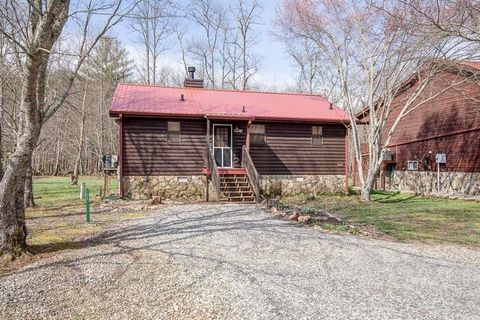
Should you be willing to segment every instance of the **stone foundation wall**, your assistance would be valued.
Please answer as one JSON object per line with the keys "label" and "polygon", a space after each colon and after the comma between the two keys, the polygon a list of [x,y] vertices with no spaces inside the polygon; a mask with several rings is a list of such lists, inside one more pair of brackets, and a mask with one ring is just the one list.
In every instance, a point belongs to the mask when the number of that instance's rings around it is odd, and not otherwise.
{"label": "stone foundation wall", "polygon": [[344,192],[345,182],[345,175],[303,175],[299,176],[287,175],[263,175],[260,182],[261,194],[268,196],[293,196],[303,194],[311,195],[324,194],[338,194]]}
{"label": "stone foundation wall", "polygon": [[175,200],[179,200],[200,201],[205,200],[205,194],[206,180],[205,176],[198,175],[200,176],[128,176],[123,178],[124,184],[124,195],[129,198],[136,200],[140,200],[153,199],[154,197],[158,197],[162,200],[166,199]]}
{"label": "stone foundation wall", "polygon": [[398,191],[411,191],[419,194],[446,195],[473,196],[480,196],[480,173],[452,172],[440,172],[440,182],[441,188],[439,193],[437,189],[437,172],[413,171],[395,171],[391,180],[386,176],[385,185],[386,189]]}

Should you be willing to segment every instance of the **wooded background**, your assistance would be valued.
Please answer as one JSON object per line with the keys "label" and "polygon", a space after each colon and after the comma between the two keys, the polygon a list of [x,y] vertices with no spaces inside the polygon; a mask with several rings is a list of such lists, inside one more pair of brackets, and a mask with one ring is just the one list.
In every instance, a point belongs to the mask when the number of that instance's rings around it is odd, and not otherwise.
{"label": "wooded background", "polygon": [[[260,71],[261,59],[254,50],[258,39],[255,34],[256,29],[267,22],[261,18],[262,6],[257,0],[236,0],[226,4],[220,1],[205,0],[181,2],[170,0],[136,1],[135,9],[127,14],[118,25],[101,38],[82,67],[64,104],[43,127],[40,139],[33,155],[32,168],[34,175],[94,174],[101,170],[101,159],[104,154],[117,154],[117,125],[107,114],[115,88],[120,81],[177,86],[182,85],[190,65],[197,67],[197,77],[205,79],[206,87],[243,90],[263,87],[252,78]],[[16,135],[19,123],[19,107],[21,103],[22,73],[25,67],[22,50],[8,41],[5,35],[0,34],[0,175],[15,147]],[[61,92],[67,76],[74,71],[74,61],[80,54],[81,29],[77,28],[75,20],[65,25],[64,36],[60,38],[50,59],[47,92]],[[121,42],[116,35],[123,30],[131,31],[134,37],[129,44]],[[164,63],[168,57],[177,59],[175,64]],[[128,46],[137,48],[133,53],[127,50]],[[96,28],[93,22],[91,28]]]}
{"label": "wooded background", "polygon": [[[117,154],[117,126],[107,113],[117,83],[123,81],[176,86],[182,86],[189,65],[197,66],[197,77],[205,79],[205,85],[210,88],[244,90],[249,89],[274,91],[279,90],[320,94],[345,107],[351,114],[371,102],[391,85],[390,96],[394,94],[397,85],[413,70],[398,61],[409,59],[409,67],[413,67],[431,57],[453,57],[452,52],[461,51],[464,57],[475,58],[479,56],[467,47],[457,48],[460,43],[478,43],[477,1],[464,1],[418,2],[414,0],[393,2],[372,1],[318,2],[296,0],[279,2],[276,22],[265,21],[262,14],[264,9],[260,0],[235,0],[227,2],[211,0],[182,1],[164,0],[153,1],[139,0],[122,21],[103,36],[86,59],[63,106],[44,126],[32,160],[33,175],[95,174],[101,170],[101,157],[105,154]],[[24,60],[22,50],[0,33],[0,175],[15,147],[16,132],[18,128]],[[259,81],[255,76],[261,74],[262,58],[257,51],[259,29],[263,28],[274,30],[271,35],[283,44],[290,59],[296,83],[293,87],[276,88]],[[50,93],[60,92],[80,53],[81,32],[74,21],[69,21],[50,59],[47,88]],[[395,69],[395,81],[378,85],[366,96],[365,89],[381,71],[387,74]],[[126,29],[134,35],[130,43],[124,43],[116,36]],[[385,29],[383,24],[401,21],[405,25],[389,26],[389,38],[378,38]],[[333,39],[345,31],[345,39]],[[389,47],[388,55],[377,49]],[[137,49],[133,54],[127,49],[133,46]],[[434,56],[424,50],[437,50]],[[303,17],[304,21],[297,20],[296,15]],[[414,50],[419,53],[412,60]],[[324,28],[323,23],[333,31]],[[332,56],[339,60],[332,62]]]}

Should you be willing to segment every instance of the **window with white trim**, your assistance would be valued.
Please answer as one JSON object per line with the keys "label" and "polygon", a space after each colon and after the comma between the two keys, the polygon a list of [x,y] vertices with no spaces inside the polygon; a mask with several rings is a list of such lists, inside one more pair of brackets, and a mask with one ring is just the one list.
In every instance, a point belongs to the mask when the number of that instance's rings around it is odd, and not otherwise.
{"label": "window with white trim", "polygon": [[167,126],[167,142],[170,142],[177,143],[181,141],[181,137],[180,122],[176,121],[168,121]]}
{"label": "window with white trim", "polygon": [[408,161],[407,166],[408,164],[407,169],[413,171],[418,171],[419,165],[419,161],[415,161],[417,160],[413,161]]}

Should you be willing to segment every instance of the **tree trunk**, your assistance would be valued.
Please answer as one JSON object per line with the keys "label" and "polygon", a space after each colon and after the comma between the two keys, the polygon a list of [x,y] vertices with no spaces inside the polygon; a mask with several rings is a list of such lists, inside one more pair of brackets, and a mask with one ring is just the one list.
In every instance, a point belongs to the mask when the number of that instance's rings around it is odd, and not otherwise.
{"label": "tree trunk", "polygon": [[[33,152],[37,145],[41,130],[41,114],[38,107],[38,102],[44,103],[45,92],[46,70],[48,60],[42,51],[38,50],[35,55],[29,55],[24,66],[26,71],[22,89],[22,99],[19,126],[17,133],[15,150],[7,166],[0,184],[0,255],[12,259],[25,253],[27,248],[26,242],[27,232],[25,221],[24,195],[27,170],[31,168]],[[52,46],[46,46],[48,50]]]}
{"label": "tree trunk", "polygon": [[31,166],[27,169],[26,174],[25,182],[24,195],[24,207],[27,208],[31,207],[35,207],[36,205],[34,201],[33,184],[33,177],[32,170]]}
{"label": "tree trunk", "polygon": [[361,191],[361,200],[365,202],[370,202],[371,200],[371,193],[372,189],[368,186],[362,186]]}
{"label": "tree trunk", "polygon": [[[3,135],[2,129],[3,113],[3,105],[4,104],[0,105],[0,182],[1,180],[4,172],[3,169],[3,143],[2,139]],[[2,102],[0,101],[0,102],[1,104]],[[1,101],[2,99],[0,98]],[[2,96],[3,98],[3,95]]]}
{"label": "tree trunk", "polygon": [[82,110],[79,134],[79,146],[77,156],[75,160],[75,165],[73,173],[71,180],[72,185],[78,185],[78,179],[81,161],[84,149],[85,130],[85,123],[86,119],[85,112],[87,92],[87,88],[88,80],[86,80],[83,97],[82,102]]}
{"label": "tree trunk", "polygon": [[369,173],[366,178],[366,179],[362,185],[361,190],[361,200],[365,202],[370,202],[371,200],[371,193],[373,189],[374,184],[376,180],[376,172],[375,174],[371,174]]}
{"label": "tree trunk", "polygon": [[27,231],[25,220],[24,195],[26,174],[29,169],[34,148],[37,143],[40,132],[40,124],[38,122],[31,126],[27,123],[28,128],[24,129],[22,134],[19,134],[15,151],[9,162],[0,185],[0,255],[4,256],[8,259],[12,259],[24,253],[27,247],[26,243]]}
{"label": "tree trunk", "polygon": [[57,176],[59,172],[59,168],[60,154],[60,140],[61,139],[57,138],[56,149],[56,155],[53,168],[53,176]]}

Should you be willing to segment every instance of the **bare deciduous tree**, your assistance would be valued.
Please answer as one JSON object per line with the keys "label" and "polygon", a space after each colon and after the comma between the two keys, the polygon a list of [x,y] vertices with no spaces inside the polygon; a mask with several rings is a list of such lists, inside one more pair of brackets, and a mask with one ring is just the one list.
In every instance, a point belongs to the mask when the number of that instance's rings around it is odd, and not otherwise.
{"label": "bare deciduous tree", "polygon": [[311,94],[315,93],[320,94],[334,103],[338,102],[339,97],[335,94],[338,92],[335,74],[333,74],[331,69],[323,67],[325,63],[323,55],[321,53],[316,47],[315,43],[309,39],[303,38],[295,38],[293,39],[280,36],[279,39],[285,43],[287,53],[292,57],[293,63],[293,67],[297,72],[297,91],[302,92],[306,92]]}
{"label": "bare deciduous tree", "polygon": [[399,0],[397,5],[393,7],[386,6],[383,2],[375,3],[376,7],[384,9],[389,14],[398,18],[399,13],[403,14],[404,22],[416,27],[412,29],[418,33],[428,32],[430,35],[435,34],[445,37],[456,38],[468,42],[480,43],[480,2],[476,0],[427,0]]}
{"label": "bare deciduous tree", "polygon": [[[25,222],[24,189],[28,171],[31,167],[32,156],[41,134],[42,127],[63,105],[69,95],[75,79],[84,61],[100,38],[114,25],[122,20],[124,12],[121,1],[115,1],[99,5],[95,1],[86,2],[84,7],[73,13],[69,12],[70,8],[70,1],[37,1],[5,0],[5,5],[0,6],[0,31],[18,51],[16,52],[23,64],[21,103],[19,107],[19,118],[15,149],[9,160],[0,184],[0,254],[11,258],[23,254],[27,248],[26,240],[27,230]],[[59,93],[47,91],[50,60],[54,47],[60,36],[67,21],[75,15],[82,24],[82,38],[79,52],[73,67],[66,77],[64,90]],[[103,26],[95,37],[89,37],[93,15],[105,18]]]}
{"label": "bare deciduous tree", "polygon": [[155,84],[158,82],[159,60],[161,54],[168,49],[168,45],[167,40],[173,32],[171,19],[174,15],[173,10],[174,6],[172,0],[158,0],[154,1],[146,0],[141,0],[135,11],[131,26],[133,30],[137,33],[144,52],[143,57],[144,61],[143,65],[139,67],[141,77],[143,82],[149,84]]}
{"label": "bare deciduous tree", "polygon": [[[393,19],[382,10],[363,1],[323,1],[289,0],[283,2],[283,6],[279,12],[277,23],[285,37],[306,39],[312,42],[325,61],[322,68],[329,68],[334,71],[338,85],[339,102],[350,115],[350,134],[353,141],[354,151],[359,170],[358,174],[362,187],[361,194],[363,201],[368,201],[392,135],[401,119],[407,114],[446,90],[427,95],[424,90],[434,75],[442,69],[443,53],[438,49],[449,44],[442,39],[432,44],[433,39],[416,35],[406,32],[402,17]],[[366,110],[368,115],[367,142],[368,158],[362,157],[360,132],[356,114],[362,110]],[[408,90],[408,96],[404,97],[400,106],[394,104],[394,100],[412,80],[416,83],[412,90]],[[386,121],[391,121],[390,129],[385,133]],[[395,108],[395,117],[392,121],[392,117]],[[367,168],[365,173],[361,168]]]}
{"label": "bare deciduous tree", "polygon": [[254,32],[253,28],[260,23],[260,17],[262,10],[261,6],[257,0],[238,0],[236,7],[234,10],[235,18],[239,35],[236,44],[239,47],[241,56],[241,86],[242,90],[246,90],[250,81],[252,76],[258,72],[259,62],[258,57],[251,52],[251,48],[255,43],[257,39],[253,33]]}
{"label": "bare deciduous tree", "polygon": [[191,19],[200,27],[202,32],[200,37],[194,39],[189,47],[189,51],[196,61],[202,66],[203,74],[208,85],[215,89],[218,85],[217,72],[218,53],[221,46],[222,28],[224,28],[226,17],[226,10],[221,4],[211,0],[197,0],[192,2],[191,9]]}
{"label": "bare deciduous tree", "polygon": [[188,54],[201,68],[201,74],[205,79],[207,87],[227,89],[228,88],[244,90],[248,88],[252,78],[259,71],[260,60],[254,52],[254,45],[256,44],[255,27],[261,24],[261,14],[262,8],[257,0],[238,0],[233,6],[224,6],[219,2],[212,0],[193,1],[189,8],[190,18],[201,30],[200,36],[194,38],[188,47]]}
{"label": "bare deciduous tree", "polygon": [[78,185],[78,178],[80,170],[80,166],[82,158],[84,152],[85,138],[85,132],[86,112],[86,108],[88,89],[88,85],[89,75],[87,71],[84,83],[83,95],[81,101],[81,109],[78,111],[80,115],[80,120],[78,138],[78,150],[74,165],[74,170],[71,179],[71,185]]}

